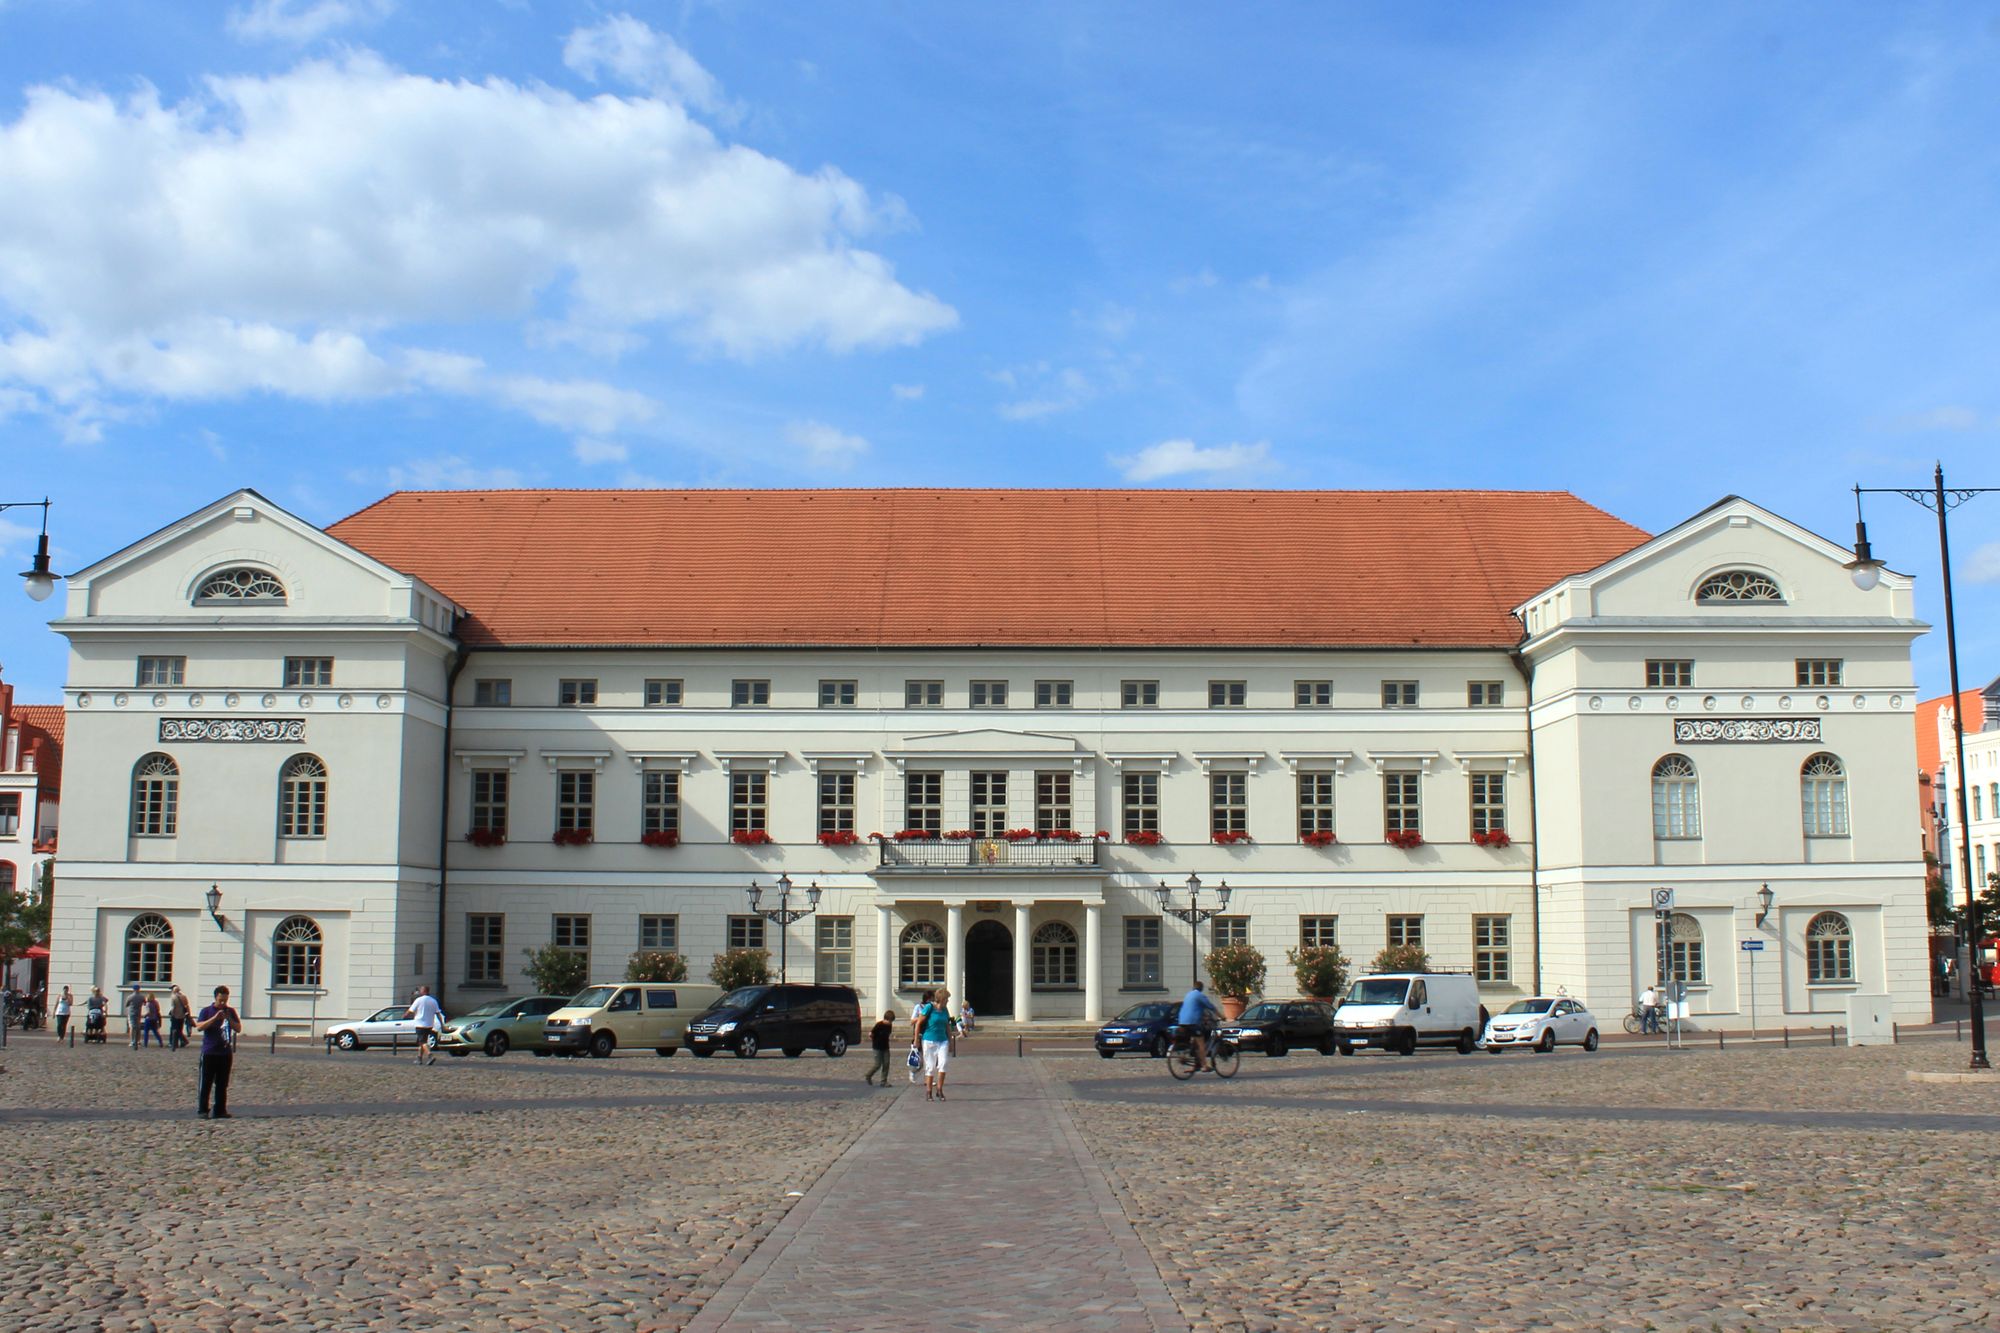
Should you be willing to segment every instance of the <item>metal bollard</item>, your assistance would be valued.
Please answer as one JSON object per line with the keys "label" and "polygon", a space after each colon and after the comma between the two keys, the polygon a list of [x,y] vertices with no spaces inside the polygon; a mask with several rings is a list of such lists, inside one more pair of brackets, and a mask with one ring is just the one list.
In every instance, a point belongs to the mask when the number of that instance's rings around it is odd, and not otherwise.
{"label": "metal bollard", "polygon": [[270,1035],[268,1053],[273,1055],[275,1054],[276,1032],[274,1028]]}
{"label": "metal bollard", "polygon": [[1954,1036],[1955,1042],[1963,1042],[1962,1020],[1954,1018]]}
{"label": "metal bollard", "polygon": [[1837,1026],[1829,1025],[1829,1042],[1830,1046],[1837,1046]]}
{"label": "metal bollard", "polygon": [[1789,1049],[1789,1026],[1782,1028],[1783,1040],[1783,1047]]}
{"label": "metal bollard", "polygon": [[1718,1051],[1724,1049],[1724,1032],[1718,1028],[1717,1034],[1718,1040]]}
{"label": "metal bollard", "polygon": [[1899,1025],[1892,1021],[1892,1044],[1899,1044]]}
{"label": "metal bollard", "polygon": [[1024,1058],[1024,1037],[1017,1033],[1017,1058]]}

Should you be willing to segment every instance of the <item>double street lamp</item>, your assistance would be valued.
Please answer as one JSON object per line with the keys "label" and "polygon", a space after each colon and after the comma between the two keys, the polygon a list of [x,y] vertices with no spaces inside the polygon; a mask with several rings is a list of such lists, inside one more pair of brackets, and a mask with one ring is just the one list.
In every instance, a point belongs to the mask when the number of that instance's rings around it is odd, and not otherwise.
{"label": "double street lamp", "polygon": [[1155,890],[1161,912],[1190,925],[1191,976],[1199,980],[1198,936],[1200,924],[1226,912],[1232,890],[1224,880],[1218,885],[1216,906],[1202,907],[1198,899],[1203,885],[1198,875],[1191,873],[1185,882],[1188,898],[1186,907],[1174,905],[1172,901],[1173,890],[1163,882]]}
{"label": "double street lamp", "polygon": [[747,891],[751,911],[765,920],[778,925],[781,945],[781,983],[787,980],[789,925],[815,914],[822,891],[816,880],[805,891],[808,906],[801,908],[790,908],[789,899],[794,887],[789,875],[781,873],[776,882],[778,893],[778,907],[764,908],[760,906],[763,888],[753,880]]}
{"label": "double street lamp", "polygon": [[30,569],[22,574],[27,594],[32,600],[39,602],[47,599],[51,594],[58,577],[52,573],[49,558],[47,524],[50,501],[46,498],[40,501],[0,502],[0,512],[13,508],[39,507],[43,513],[37,550]]}
{"label": "double street lamp", "polygon": [[[1967,826],[1968,798],[1947,520],[1948,511],[1982,494],[2000,492],[2000,488],[1946,487],[1941,464],[1937,464],[1931,489],[1854,487],[1857,514],[1854,559],[1846,565],[1856,586],[1865,592],[1876,587],[1884,563],[1873,557],[1861,511],[1862,494],[1897,494],[1934,512],[1937,520],[1955,761],[1958,849],[1965,894],[1965,924],[1969,964],[1977,970],[1980,933],[1979,887],[1973,880],[1969,839],[1962,835]],[[1970,1068],[1978,1071],[1991,1068],[1985,1041],[1984,1010],[1978,976],[1974,974],[1967,989],[1972,1040]]]}

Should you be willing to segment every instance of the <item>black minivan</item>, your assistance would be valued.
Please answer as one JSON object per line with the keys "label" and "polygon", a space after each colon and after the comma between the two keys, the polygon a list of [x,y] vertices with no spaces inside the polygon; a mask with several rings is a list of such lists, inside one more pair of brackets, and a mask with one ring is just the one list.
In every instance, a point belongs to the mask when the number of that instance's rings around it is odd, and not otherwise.
{"label": "black minivan", "polygon": [[860,1040],[861,1029],[858,991],[849,986],[781,983],[741,987],[722,996],[687,1025],[687,1046],[694,1056],[707,1058],[719,1050],[732,1050],[740,1058],[751,1058],[766,1049],[781,1049],[787,1057],[798,1057],[807,1049],[821,1049],[830,1057],[840,1057]]}

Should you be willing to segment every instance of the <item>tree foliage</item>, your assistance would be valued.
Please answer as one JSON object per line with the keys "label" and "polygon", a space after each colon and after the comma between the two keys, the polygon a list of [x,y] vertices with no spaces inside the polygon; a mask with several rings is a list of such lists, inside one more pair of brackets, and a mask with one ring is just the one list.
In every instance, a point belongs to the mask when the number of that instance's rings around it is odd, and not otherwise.
{"label": "tree foliage", "polygon": [[573,996],[589,985],[589,963],[587,955],[550,944],[538,950],[523,949],[523,955],[529,960],[523,970],[541,994],[556,996]]}
{"label": "tree foliage", "polygon": [[743,986],[767,984],[770,980],[770,953],[764,949],[731,949],[715,955],[709,972],[710,980],[726,992]]}
{"label": "tree foliage", "polygon": [[684,982],[689,977],[686,958],[677,952],[661,950],[640,950],[631,955],[626,972],[625,980],[633,982],[667,983]]}

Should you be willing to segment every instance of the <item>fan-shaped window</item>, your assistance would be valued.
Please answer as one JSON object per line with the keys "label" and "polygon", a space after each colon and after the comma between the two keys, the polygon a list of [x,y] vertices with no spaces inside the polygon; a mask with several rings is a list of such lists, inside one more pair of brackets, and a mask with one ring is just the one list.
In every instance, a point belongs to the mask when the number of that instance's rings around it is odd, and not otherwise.
{"label": "fan-shaped window", "polygon": [[296,915],[283,920],[274,931],[272,954],[272,986],[314,987],[320,985],[321,969],[322,934],[315,921],[304,915]]}
{"label": "fan-shaped window", "polygon": [[1801,769],[1802,814],[1804,831],[1807,837],[1847,837],[1849,832],[1848,799],[1844,768],[1839,759],[1830,754],[1820,753],[1810,757]]}
{"label": "fan-shaped window", "polygon": [[1853,937],[1850,923],[1844,915],[1836,912],[1822,912],[1811,919],[1806,930],[1807,980],[1809,984],[1851,983],[1854,979],[1853,966]]}
{"label": "fan-shaped window", "polygon": [[324,838],[326,831],[328,772],[322,761],[314,755],[302,754],[289,759],[282,771],[280,789],[280,836],[286,838]]}
{"label": "fan-shaped window", "polygon": [[145,985],[163,985],[172,982],[173,934],[170,924],[159,914],[147,913],[134,918],[126,930],[124,982],[128,984],[135,982]]}
{"label": "fan-shaped window", "polygon": [[1669,928],[1670,960],[1673,978],[1685,984],[1701,985],[1706,983],[1705,961],[1703,933],[1699,923],[1691,914],[1675,913],[1671,919]]}
{"label": "fan-shaped window", "polygon": [[135,836],[172,837],[177,833],[178,784],[179,774],[177,764],[167,754],[155,753],[141,758],[134,771],[131,830]]}
{"label": "fan-shaped window", "polygon": [[239,566],[218,571],[204,580],[195,594],[195,604],[214,603],[284,603],[288,599],[285,588],[275,575],[266,570],[252,566]]}
{"label": "fan-shaped window", "polygon": [[935,987],[945,983],[945,942],[942,930],[932,922],[917,922],[905,927],[900,937],[899,960],[899,987],[904,988]]}
{"label": "fan-shaped window", "polygon": [[1683,755],[1670,754],[1657,762],[1652,772],[1652,793],[1655,839],[1692,839],[1701,837],[1698,778],[1692,761]]}
{"label": "fan-shaped window", "polygon": [[1702,603],[1771,603],[1784,601],[1782,591],[1769,576],[1749,570],[1730,570],[1717,573],[1704,580],[1697,590],[1696,601]]}
{"label": "fan-shaped window", "polygon": [[1079,984],[1079,947],[1077,934],[1070,925],[1060,922],[1047,922],[1033,932],[1031,953],[1032,985],[1038,988],[1072,988]]}

